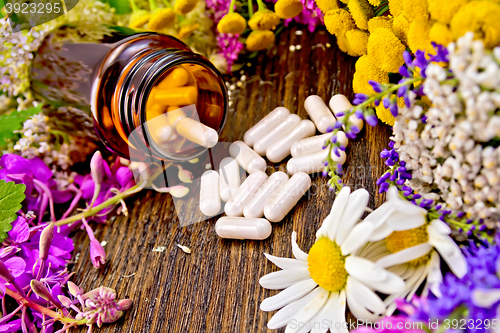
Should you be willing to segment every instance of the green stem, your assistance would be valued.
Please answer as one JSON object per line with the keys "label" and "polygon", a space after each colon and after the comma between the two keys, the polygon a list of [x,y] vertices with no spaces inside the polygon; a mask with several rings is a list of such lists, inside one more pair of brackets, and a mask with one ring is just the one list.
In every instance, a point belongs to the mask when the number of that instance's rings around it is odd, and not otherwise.
{"label": "green stem", "polygon": [[258,8],[259,11],[267,9],[266,5],[264,4],[263,0],[257,0]]}
{"label": "green stem", "polygon": [[234,11],[234,7],[236,2],[236,0],[231,0],[229,8],[229,10],[228,14],[231,13],[235,12]]}
{"label": "green stem", "polygon": [[163,0],[163,2],[167,8],[171,8],[172,9],[174,8],[172,4],[167,0]]}
{"label": "green stem", "polygon": [[150,10],[152,12],[154,12],[157,8],[157,4],[156,6],[155,0],[149,0]]}
{"label": "green stem", "polygon": [[139,11],[139,9],[136,4],[135,1],[136,0],[129,0],[129,3],[131,7],[133,12],[135,12]]}
{"label": "green stem", "polygon": [[65,317],[59,313],[42,306],[24,297],[18,293],[7,288],[6,289],[6,293],[13,298],[18,302],[54,319],[55,320],[64,323],[80,325],[86,324],[87,320],[86,319],[78,320],[71,318]]}
{"label": "green stem", "polygon": [[118,203],[122,200],[130,196],[139,192],[144,188],[150,186],[155,179],[166,169],[174,163],[172,161],[163,168],[159,168],[155,173],[150,179],[144,187],[136,185],[112,197],[100,204],[96,206],[86,210],[79,214],[74,215],[65,219],[60,220],[54,225],[59,226],[69,224],[97,214],[100,211],[110,206]]}
{"label": "green stem", "polygon": [[[249,18],[253,18],[252,17],[254,13],[253,8],[253,2],[252,0],[248,0],[248,8]],[[257,0],[258,3],[259,0]]]}

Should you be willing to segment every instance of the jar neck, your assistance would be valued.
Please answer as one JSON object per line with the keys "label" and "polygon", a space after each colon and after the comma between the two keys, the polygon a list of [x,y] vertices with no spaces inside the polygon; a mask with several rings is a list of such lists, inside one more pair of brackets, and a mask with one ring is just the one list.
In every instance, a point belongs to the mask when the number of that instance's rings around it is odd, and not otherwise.
{"label": "jar neck", "polygon": [[[160,49],[140,56],[136,61],[123,71],[119,80],[118,89],[115,93],[115,97],[112,105],[117,109],[122,128],[130,145],[144,155],[139,157],[148,158],[152,157],[163,160],[188,161],[202,154],[207,150],[202,147],[194,148],[188,151],[174,154],[167,152],[157,145],[148,133],[146,111],[146,104],[153,88],[164,74],[176,66],[187,64],[193,64],[198,65],[214,73],[223,94],[226,98],[223,99],[223,116],[217,131],[219,135],[225,123],[227,111],[227,91],[220,74],[210,61],[200,55],[184,50]],[[138,154],[131,151],[131,155]]]}

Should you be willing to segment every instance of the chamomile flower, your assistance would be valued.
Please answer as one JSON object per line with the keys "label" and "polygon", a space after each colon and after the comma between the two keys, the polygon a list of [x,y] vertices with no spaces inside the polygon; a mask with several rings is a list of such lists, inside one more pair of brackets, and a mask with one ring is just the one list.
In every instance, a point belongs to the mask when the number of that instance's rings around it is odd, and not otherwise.
{"label": "chamomile flower", "polygon": [[[292,250],[296,259],[281,258],[265,254],[268,259],[282,269],[262,277],[259,282],[265,289],[286,289],[276,295],[263,300],[260,307],[262,311],[272,311],[280,309],[267,324],[270,329],[276,329],[287,325],[285,332],[297,332],[305,327],[310,327],[319,332],[327,332],[325,323],[329,323],[331,332],[347,332],[347,328],[334,327],[336,323],[344,323],[346,304],[357,319],[376,320],[385,313],[386,307],[381,299],[375,292],[389,294],[401,292],[404,288],[404,281],[396,275],[376,266],[374,262],[360,257],[356,255],[357,250],[364,246],[373,229],[373,225],[358,221],[366,209],[369,196],[367,190],[361,189],[351,193],[349,187],[344,187],[338,195],[329,214],[316,234],[316,241],[307,254],[300,250],[296,242],[296,233],[292,232]],[[305,325],[295,325],[300,322]],[[321,325],[321,330],[315,329]]]}
{"label": "chamomile flower", "polygon": [[458,246],[450,236],[451,230],[448,225],[438,219],[431,221],[427,221],[427,210],[415,205],[401,197],[396,187],[391,187],[388,192],[388,201],[366,217],[364,223],[373,223],[374,229],[368,240],[375,243],[371,245],[379,250],[364,249],[358,254],[374,261],[379,268],[386,268],[402,277],[406,283],[405,290],[399,294],[390,295],[384,302],[389,307],[397,297],[406,297],[407,301],[411,299],[424,280],[427,280],[423,293],[425,296],[431,290],[436,296],[440,295],[439,287],[442,282],[442,276],[440,268],[440,256],[446,262],[453,273],[459,278],[464,276],[467,271],[466,259]]}

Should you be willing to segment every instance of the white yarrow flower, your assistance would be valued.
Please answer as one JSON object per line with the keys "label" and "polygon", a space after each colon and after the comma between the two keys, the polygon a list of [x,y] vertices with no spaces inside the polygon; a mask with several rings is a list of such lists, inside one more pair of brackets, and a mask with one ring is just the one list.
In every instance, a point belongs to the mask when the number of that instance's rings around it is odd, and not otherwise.
{"label": "white yarrow flower", "polygon": [[348,332],[345,317],[346,304],[355,317],[369,321],[375,321],[385,314],[386,307],[380,297],[375,292],[390,294],[401,292],[404,288],[404,281],[395,274],[376,266],[374,262],[357,256],[356,252],[365,245],[374,225],[363,222],[358,223],[367,206],[369,196],[367,190],[361,189],[351,193],[349,187],[344,187],[337,196],[329,214],[316,234],[316,242],[307,254],[300,250],[296,242],[296,233],[292,232],[292,250],[296,259],[280,258],[265,253],[266,257],[283,270],[267,274],[259,280],[262,287],[269,289],[285,289],[278,294],[264,300],[259,308],[264,311],[272,311],[280,309],[267,324],[271,330],[286,326],[285,332],[328,332]]}

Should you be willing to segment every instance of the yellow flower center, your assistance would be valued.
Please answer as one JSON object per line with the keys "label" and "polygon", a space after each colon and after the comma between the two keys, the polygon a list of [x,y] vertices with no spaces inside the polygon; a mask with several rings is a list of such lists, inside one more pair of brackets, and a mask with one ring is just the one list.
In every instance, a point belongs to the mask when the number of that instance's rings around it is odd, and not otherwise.
{"label": "yellow flower center", "polygon": [[324,237],[317,240],[310,250],[308,256],[308,269],[311,277],[318,285],[327,290],[333,292],[337,292],[344,289],[347,279],[347,273],[345,269],[345,256],[343,256],[339,246],[333,241],[326,237]]}
{"label": "yellow flower center", "polygon": [[[401,231],[396,231],[391,234],[385,239],[387,248],[391,253],[396,253],[402,250],[424,243],[428,242],[429,239],[427,231],[427,224],[417,228]],[[408,263],[411,265],[418,266],[426,262],[430,259],[430,251],[429,253],[419,258],[413,260]]]}

